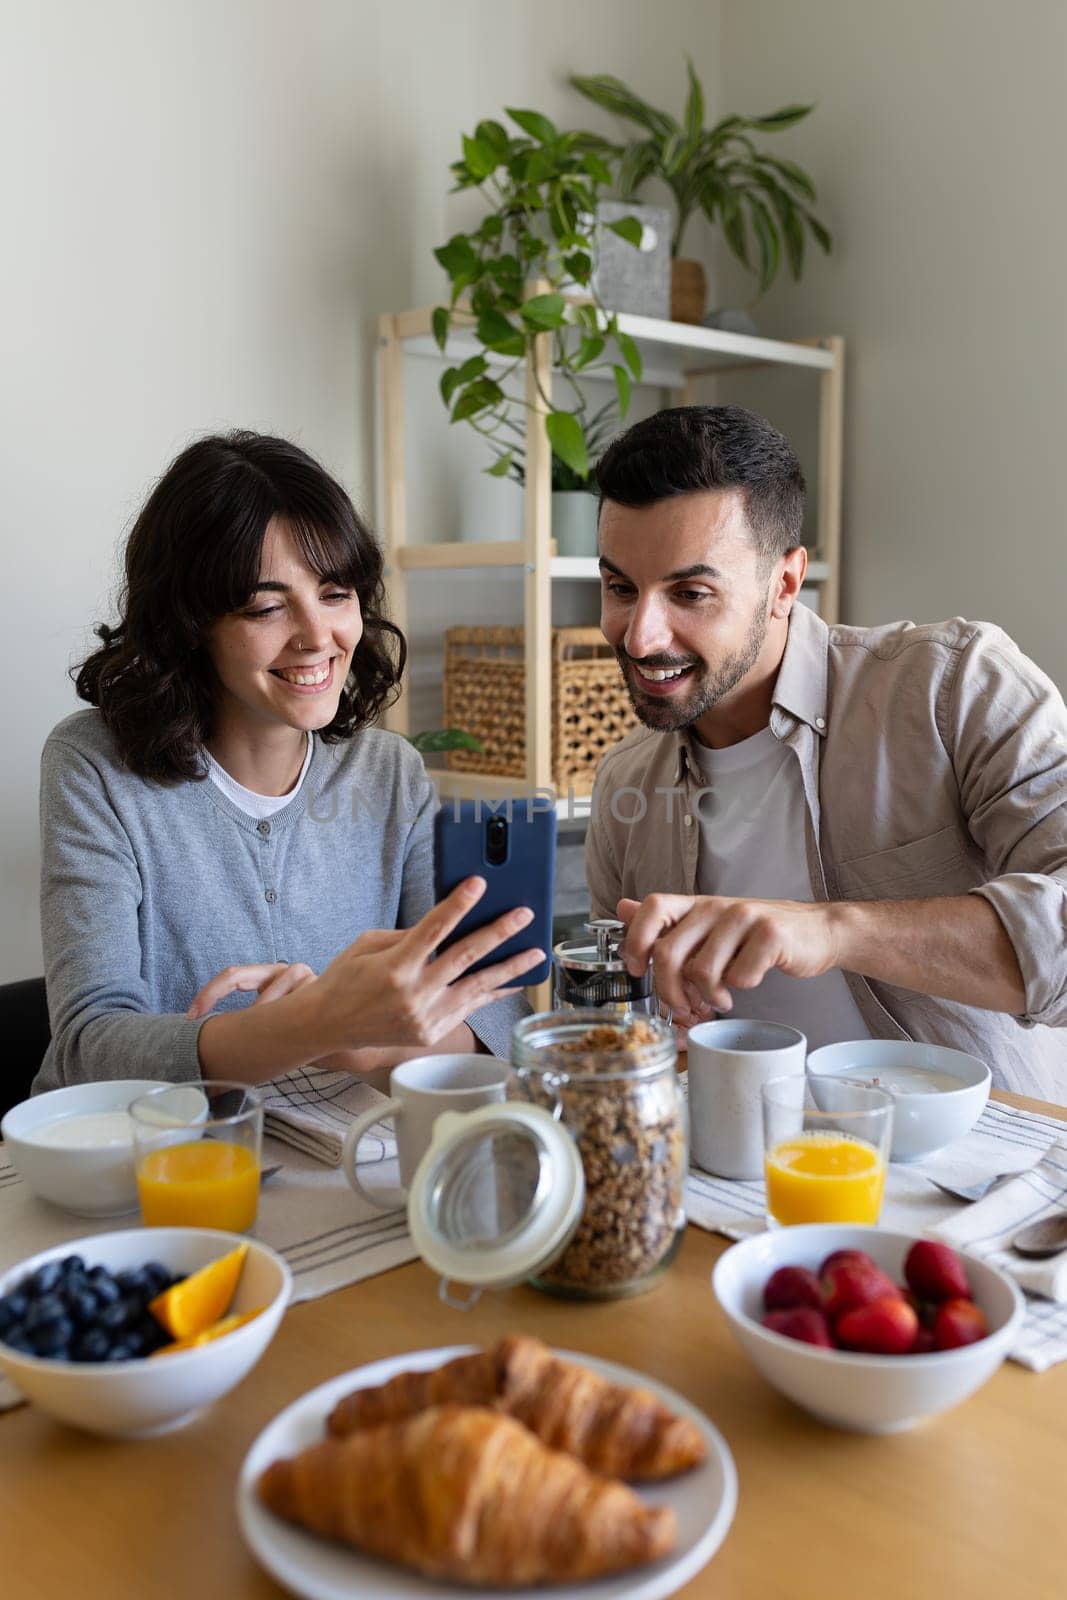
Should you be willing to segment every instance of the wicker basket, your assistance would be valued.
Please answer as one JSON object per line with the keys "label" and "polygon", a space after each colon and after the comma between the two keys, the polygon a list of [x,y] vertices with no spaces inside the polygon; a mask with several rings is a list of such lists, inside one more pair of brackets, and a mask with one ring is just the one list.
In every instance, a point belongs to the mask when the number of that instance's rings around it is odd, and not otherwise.
{"label": "wicker basket", "polygon": [[[447,764],[451,770],[525,780],[526,738],[524,631],[522,627],[454,627],[445,632],[444,712],[446,726],[460,728],[476,736],[484,746],[483,752],[460,751],[448,753]],[[615,656],[598,628],[568,627],[552,629],[552,781],[559,792],[590,795],[596,768],[601,756],[637,724]]]}

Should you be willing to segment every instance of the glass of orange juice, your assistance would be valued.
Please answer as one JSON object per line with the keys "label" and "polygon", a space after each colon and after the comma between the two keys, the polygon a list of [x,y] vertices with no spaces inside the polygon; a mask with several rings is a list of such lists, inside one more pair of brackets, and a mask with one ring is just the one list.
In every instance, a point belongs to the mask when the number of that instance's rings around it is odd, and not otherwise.
{"label": "glass of orange juice", "polygon": [[218,1080],[192,1085],[163,1085],[134,1100],[128,1108],[133,1128],[135,1170],[143,1222],[149,1226],[193,1226],[245,1232],[254,1225],[258,1206],[264,1109],[259,1094],[247,1085]]}
{"label": "glass of orange juice", "polygon": [[768,1221],[773,1225],[825,1222],[878,1223],[892,1133],[893,1097],[888,1091],[828,1076],[819,1076],[815,1099],[812,1082],[799,1075],[769,1080],[761,1089],[764,1137],[764,1167]]}

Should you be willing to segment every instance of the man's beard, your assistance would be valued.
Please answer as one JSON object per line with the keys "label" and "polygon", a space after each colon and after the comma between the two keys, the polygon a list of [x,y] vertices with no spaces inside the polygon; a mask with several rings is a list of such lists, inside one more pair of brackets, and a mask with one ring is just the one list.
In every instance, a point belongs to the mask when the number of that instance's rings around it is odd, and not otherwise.
{"label": "man's beard", "polygon": [[[754,612],[747,637],[740,650],[723,661],[713,672],[702,662],[696,664],[685,693],[665,700],[644,695],[634,682],[632,670],[633,660],[621,645],[614,651],[621,666],[628,695],[636,715],[647,727],[660,731],[674,731],[690,725],[707,712],[735,687],[756,663],[767,634],[768,620],[765,608],[761,603]],[[693,663],[659,657],[642,659],[640,665],[649,670],[665,670]]]}

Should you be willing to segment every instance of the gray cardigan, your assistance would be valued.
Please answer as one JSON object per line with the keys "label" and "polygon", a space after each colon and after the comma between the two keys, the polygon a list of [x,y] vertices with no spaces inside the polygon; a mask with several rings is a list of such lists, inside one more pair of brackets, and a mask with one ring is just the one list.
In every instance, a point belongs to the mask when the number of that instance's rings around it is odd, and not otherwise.
{"label": "gray cardigan", "polygon": [[[315,744],[310,770],[293,801],[267,821],[246,816],[209,779],[166,785],[145,781],[125,768],[98,710],[85,710],[64,719],[50,735],[42,756],[41,807],[42,860],[41,917],[52,1040],[32,1089],[35,1093],[76,1082],[129,1077],[182,1081],[200,1077],[196,1039],[203,1019],[191,1020],[184,1013],[202,985],[228,965],[267,961],[306,962],[317,974],[364,930],[414,924],[433,902],[433,790],[419,756],[400,736],[367,728],[342,745]],[[510,1027],[525,1008],[519,990],[515,998],[484,1008],[470,1022],[490,1051],[507,1057]],[[249,1005],[254,997],[234,994],[220,1009]]]}

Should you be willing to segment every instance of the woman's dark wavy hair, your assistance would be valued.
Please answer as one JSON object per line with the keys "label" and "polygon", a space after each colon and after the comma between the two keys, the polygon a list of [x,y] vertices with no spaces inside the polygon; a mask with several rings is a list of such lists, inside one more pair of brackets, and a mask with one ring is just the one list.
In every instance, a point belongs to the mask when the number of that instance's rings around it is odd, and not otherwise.
{"label": "woman's dark wavy hair", "polygon": [[303,450],[281,439],[244,431],[203,438],[180,453],[153,489],[127,538],[119,624],[95,628],[102,645],[71,671],[78,695],[100,710],[126,765],[140,776],[162,782],[202,779],[207,773],[202,751],[211,731],[217,684],[204,640],[210,624],[247,603],[259,581],[262,543],[272,518],[283,519],[308,565],[323,578],[356,591],[364,627],[333,721],[319,733],[325,742],[340,742],[373,721],[396,696],[406,656],[404,635],[383,615],[382,553],[342,486]]}

